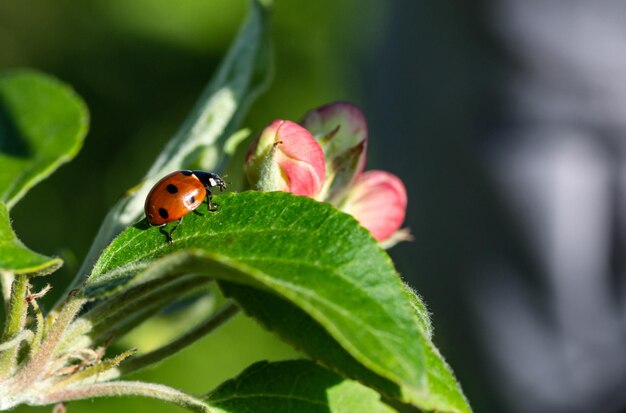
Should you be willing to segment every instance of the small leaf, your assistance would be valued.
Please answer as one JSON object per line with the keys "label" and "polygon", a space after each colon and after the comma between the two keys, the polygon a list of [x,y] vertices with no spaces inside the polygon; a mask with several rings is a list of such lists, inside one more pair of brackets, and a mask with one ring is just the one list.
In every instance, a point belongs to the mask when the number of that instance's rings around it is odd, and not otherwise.
{"label": "small leaf", "polygon": [[0,203],[0,271],[4,271],[18,275],[24,274],[31,275],[47,275],[57,270],[62,264],[62,260],[58,258],[52,258],[36,253],[29,249],[17,238],[10,225],[10,220],[8,211],[4,204]]}
{"label": "small leaf", "polygon": [[73,90],[61,82],[47,75],[31,71],[14,71],[0,76],[0,202],[4,202],[9,210],[34,185],[48,176],[62,164],[72,159],[80,149],[88,127],[88,114],[85,104]]}
{"label": "small leaf", "polygon": [[[58,381],[51,387],[51,391],[53,391],[67,387],[70,383],[83,382],[92,377],[118,366],[121,362],[130,357],[136,352],[136,349],[130,349],[112,358],[100,361],[98,363],[88,366],[83,369],[69,374],[69,376]],[[75,367],[74,365],[69,367]]]}
{"label": "small leaf", "polygon": [[380,394],[354,381],[348,380],[309,361],[300,360],[277,362],[258,362],[249,367],[236,377],[224,383],[206,397],[207,402],[218,413],[286,413],[290,412],[311,413],[392,413],[397,411],[380,401]]}
{"label": "small leaf", "polygon": [[[246,192],[214,197],[220,208],[216,213],[200,211],[204,216],[189,214],[176,231],[173,244],[168,244],[159,228],[149,228],[143,220],[123,233],[104,251],[87,284],[86,295],[102,297],[117,291],[151,283],[159,279],[172,279],[191,273],[210,276],[219,280],[226,290],[253,316],[259,318],[262,311],[267,313],[264,324],[330,367],[374,386],[386,394],[417,406],[425,406],[429,397],[425,355],[428,318],[418,320],[410,299],[389,258],[367,231],[351,217],[326,204],[285,193]],[[248,297],[232,295],[228,285],[250,289]],[[250,305],[263,296],[275,298],[267,307]],[[326,339],[309,348],[323,334]],[[328,343],[330,356],[324,353],[324,345]],[[467,412],[468,408],[451,411]],[[287,310],[279,303],[288,303]]]}

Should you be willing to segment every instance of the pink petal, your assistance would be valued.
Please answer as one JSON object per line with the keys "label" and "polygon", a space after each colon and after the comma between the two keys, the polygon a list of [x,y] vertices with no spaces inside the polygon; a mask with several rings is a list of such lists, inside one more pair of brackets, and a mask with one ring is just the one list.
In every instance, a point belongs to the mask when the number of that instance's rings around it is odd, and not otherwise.
{"label": "pink petal", "polygon": [[369,230],[378,241],[382,241],[392,236],[401,226],[405,218],[407,202],[406,190],[401,180],[393,174],[384,171],[375,170],[365,172],[358,177],[350,193],[344,203],[343,209],[355,217],[363,226]]}
{"label": "pink petal", "polygon": [[320,191],[323,181],[320,181],[318,176],[313,168],[304,162],[298,161],[287,157],[279,156],[277,160],[280,167],[287,179],[288,183],[288,191],[296,195],[300,195],[304,196],[313,197]]}
{"label": "pink petal", "polygon": [[324,184],[326,169],[324,154],[320,146],[309,131],[295,123],[283,120],[276,120],[263,130],[259,137],[252,143],[246,157],[244,168],[247,178],[252,186],[261,190],[272,191],[277,190],[288,191],[298,195],[314,197],[320,192]]}
{"label": "pink petal", "polygon": [[283,121],[276,133],[276,140],[278,143],[278,152],[283,155],[277,155],[277,160],[279,165],[287,177],[289,182],[290,192],[298,195],[315,196],[320,190],[324,182],[326,169],[324,155],[320,146],[306,129],[299,125],[290,121]]}

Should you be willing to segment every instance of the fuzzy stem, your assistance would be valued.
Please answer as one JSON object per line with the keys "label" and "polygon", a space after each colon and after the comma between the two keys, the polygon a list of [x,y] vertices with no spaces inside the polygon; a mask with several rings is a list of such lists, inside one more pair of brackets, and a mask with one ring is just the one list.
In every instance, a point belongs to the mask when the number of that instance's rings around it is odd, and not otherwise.
{"label": "fuzzy stem", "polygon": [[76,295],[76,293],[71,293],[57,315],[51,328],[42,343],[37,353],[33,355],[25,366],[16,376],[12,385],[16,389],[24,389],[28,388],[39,379],[42,375],[46,373],[46,368],[51,359],[55,356],[55,353],[68,326],[87,300]]}
{"label": "fuzzy stem", "polygon": [[6,312],[8,313],[11,294],[11,286],[13,282],[14,277],[15,277],[13,273],[8,271],[0,271],[0,283],[2,287],[2,294]]}
{"label": "fuzzy stem", "polygon": [[61,347],[61,351],[68,351],[78,338],[89,333],[92,343],[98,342],[122,335],[132,327],[155,313],[166,304],[172,302],[173,298],[180,296],[180,291],[185,291],[210,282],[206,277],[191,276],[180,278],[176,280],[161,280],[157,283],[151,282],[142,284],[124,292],[117,296],[111,297],[82,315],[69,326]]}
{"label": "fuzzy stem", "polygon": [[9,311],[7,315],[7,321],[3,335],[3,340],[7,340],[22,330],[25,323],[28,305],[25,299],[29,283],[28,276],[20,275],[14,278],[11,287],[11,292],[9,306]]}
{"label": "fuzzy stem", "polygon": [[10,340],[0,343],[0,352],[5,351],[12,348],[17,346],[23,341],[27,341],[33,339],[34,335],[31,330],[23,330]]}
{"label": "fuzzy stem", "polygon": [[170,343],[155,350],[138,357],[130,359],[129,361],[122,364],[119,368],[120,374],[127,374],[162,361],[195,342],[217,328],[238,313],[239,309],[234,303],[230,302],[211,317]]}
{"label": "fuzzy stem", "polygon": [[[29,280],[27,276],[23,275],[14,276],[11,287],[11,291],[5,327],[2,338],[2,342],[10,340],[19,334],[24,328],[26,320],[28,305],[25,299],[29,285]],[[0,354],[0,376],[5,378],[12,374],[17,364],[17,358],[20,346],[17,345]]]}
{"label": "fuzzy stem", "polygon": [[205,277],[192,275],[174,279],[161,280],[157,283],[148,282],[131,289],[117,297],[107,300],[100,306],[86,314],[84,318],[92,320],[91,334],[94,339],[107,337],[114,333],[119,334],[118,329],[125,323],[131,322],[133,316],[140,316],[145,312],[147,316],[155,312],[164,305],[170,303],[174,297],[180,296],[182,291],[189,291],[194,288],[207,284],[210,280]]}
{"label": "fuzzy stem", "polygon": [[44,333],[45,324],[45,320],[42,312],[35,298],[30,303],[32,306],[35,313],[36,319],[36,328],[34,338],[32,341],[31,346],[30,352],[32,356],[38,352]]}
{"label": "fuzzy stem", "polygon": [[65,401],[85,399],[99,397],[122,396],[141,396],[166,401],[197,412],[207,413],[211,413],[211,409],[202,401],[188,394],[170,387],[158,384],[135,381],[115,381],[117,382],[96,383],[76,388],[68,389],[46,394],[41,401],[42,404],[50,404]]}

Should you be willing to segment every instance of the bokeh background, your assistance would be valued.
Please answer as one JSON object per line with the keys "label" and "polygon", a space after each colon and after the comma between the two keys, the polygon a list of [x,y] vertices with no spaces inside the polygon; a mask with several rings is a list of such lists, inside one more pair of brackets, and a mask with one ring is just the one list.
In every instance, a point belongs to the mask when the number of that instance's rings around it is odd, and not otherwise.
{"label": "bokeh background", "polygon": [[[272,34],[275,51],[275,78],[269,91],[254,105],[244,124],[256,132],[276,118],[297,120],[310,108],[336,100],[350,100],[365,110],[370,130],[369,168],[386,169],[402,177],[410,199],[406,222],[416,239],[390,250],[400,274],[420,293],[432,312],[436,343],[453,368],[476,412],[625,412],[626,367],[623,298],[623,181],[624,98],[626,33],[620,20],[626,13],[616,2],[520,0],[462,1],[376,0],[276,1]],[[245,0],[148,0],[0,1],[0,69],[29,67],[48,72],[71,84],[87,102],[91,115],[91,129],[79,156],[29,193],[13,211],[13,226],[24,242],[35,251],[63,257],[66,265],[48,281],[60,286],[72,277],[107,211],[124,191],[137,183],[188,112],[227,49],[246,13]],[[201,393],[232,376],[255,360],[293,357],[297,353],[240,315],[238,319],[166,362],[135,377]],[[70,412],[129,411],[184,411],[158,402],[126,398],[70,403]],[[145,350],[180,328],[180,319],[166,314],[124,340]],[[46,408],[22,408],[16,412],[50,411]]]}

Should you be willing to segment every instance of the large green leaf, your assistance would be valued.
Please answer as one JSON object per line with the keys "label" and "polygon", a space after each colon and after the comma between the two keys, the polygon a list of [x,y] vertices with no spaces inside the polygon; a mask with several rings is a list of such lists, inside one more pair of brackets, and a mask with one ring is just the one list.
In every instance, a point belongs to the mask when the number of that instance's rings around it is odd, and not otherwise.
{"label": "large green leaf", "polygon": [[72,159],[79,151],[88,127],[88,112],[82,100],[68,86],[49,76],[31,71],[16,71],[0,75],[0,199],[9,209],[34,185],[49,175],[62,164]]}
{"label": "large green leaf", "polygon": [[469,404],[451,370],[431,341],[424,338],[423,341],[426,357],[426,364],[428,380],[428,396],[424,399],[423,406],[424,409],[442,412],[467,412],[471,411]]}
{"label": "large green leaf", "polygon": [[252,365],[235,378],[224,383],[207,396],[206,400],[211,408],[217,413],[283,413],[294,412],[305,413],[392,413],[397,411],[379,400],[379,394],[355,381],[348,380],[309,361],[299,360],[270,363],[260,362]]}
{"label": "large green leaf", "polygon": [[318,323],[296,306],[274,295],[247,286],[222,281],[220,283],[226,295],[236,299],[248,314],[254,317],[269,329],[275,332],[301,351],[329,367],[376,389],[388,397],[418,406],[423,409],[441,412],[469,412],[471,409],[450,369],[429,339],[431,328],[428,318],[424,318],[424,308],[419,298],[407,290],[414,307],[417,324],[422,327],[427,326],[427,330],[419,344],[424,347],[427,377],[426,384],[427,391],[412,394],[409,389],[400,386],[366,368],[348,352]]}
{"label": "large green leaf", "polygon": [[22,274],[41,275],[49,274],[61,266],[62,260],[58,258],[52,258],[34,252],[24,246],[16,236],[11,227],[8,211],[4,204],[0,203],[0,271],[18,275]]}
{"label": "large green leaf", "polygon": [[[351,217],[326,204],[285,193],[247,192],[215,197],[221,208],[215,213],[203,212],[204,216],[189,214],[175,234],[174,244],[168,244],[158,228],[149,228],[143,221],[124,232],[105,250],[97,263],[87,284],[87,294],[96,297],[143,284],[148,285],[158,279],[171,279],[191,273],[205,274],[228,283],[249,287],[257,291],[258,295],[234,297],[256,318],[255,310],[250,311],[249,302],[264,294],[289,304],[293,310],[284,311],[278,303],[268,301],[268,317],[262,321],[293,344],[345,374],[360,379],[373,377],[364,381],[391,396],[420,407],[429,406],[426,347],[428,319],[417,319],[415,310],[389,258],[367,231]],[[325,358],[323,340],[313,350],[306,347],[318,341],[319,331],[314,331],[316,326],[335,343],[330,353],[338,349],[348,356]],[[290,325],[291,316],[303,314],[311,321],[301,324],[297,316]],[[462,408],[454,411],[470,411]]]}
{"label": "large green leaf", "polygon": [[70,288],[78,285],[83,281],[82,277],[95,262],[100,252],[112,239],[141,216],[146,195],[156,181],[169,172],[193,167],[200,154],[213,151],[212,162],[203,161],[202,168],[215,170],[223,164],[224,145],[227,139],[239,128],[243,117],[254,100],[268,85],[272,74],[270,54],[269,25],[271,10],[271,1],[252,0],[250,15],[211,81],[200,97],[196,105],[175,136],[171,139],[148,172],[142,183],[124,196],[109,212],[104,220],[85,260]]}
{"label": "large green leaf", "polygon": [[308,355],[313,359],[336,371],[376,389],[390,398],[421,405],[420,397],[427,396],[426,392],[412,394],[398,384],[368,369],[336,341],[324,327],[296,305],[273,294],[243,285],[221,280],[220,284],[225,294],[238,302],[245,312],[256,319],[264,326],[277,334],[300,351]]}

